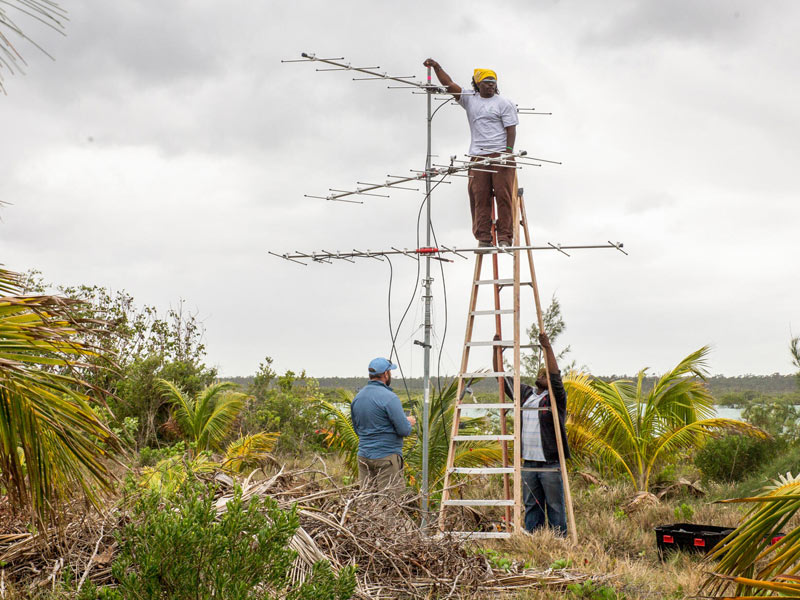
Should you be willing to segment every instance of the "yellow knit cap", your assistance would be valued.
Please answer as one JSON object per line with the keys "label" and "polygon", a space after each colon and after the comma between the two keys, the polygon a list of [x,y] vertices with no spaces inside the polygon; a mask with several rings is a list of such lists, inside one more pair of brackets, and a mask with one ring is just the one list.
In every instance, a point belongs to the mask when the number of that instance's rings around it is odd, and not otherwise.
{"label": "yellow knit cap", "polygon": [[478,83],[484,79],[488,77],[495,78],[493,79],[497,80],[497,76],[495,71],[488,69],[484,69],[476,68],[474,71],[474,75],[473,77],[476,83]]}

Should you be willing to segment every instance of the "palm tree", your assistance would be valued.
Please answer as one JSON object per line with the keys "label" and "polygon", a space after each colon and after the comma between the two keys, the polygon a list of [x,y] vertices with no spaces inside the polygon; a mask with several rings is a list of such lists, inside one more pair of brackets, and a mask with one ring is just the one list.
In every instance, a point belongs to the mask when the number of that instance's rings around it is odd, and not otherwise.
{"label": "palm tree", "polygon": [[68,497],[74,488],[80,488],[88,500],[97,505],[100,493],[111,489],[113,478],[108,466],[109,453],[119,450],[117,438],[92,410],[90,393],[95,390],[71,372],[85,360],[100,355],[100,350],[88,346],[82,339],[96,333],[101,324],[77,320],[73,315],[77,301],[55,296],[23,296],[20,276],[0,268],[0,480],[14,508],[30,508],[34,516],[42,523],[54,514],[60,501]]}
{"label": "palm tree", "polygon": [[243,436],[232,442],[227,446],[222,464],[222,468],[236,473],[240,473],[257,468],[263,465],[273,450],[280,436],[280,432],[261,432]]}
{"label": "palm tree", "polygon": [[220,444],[229,432],[234,421],[241,411],[248,395],[230,390],[237,387],[233,382],[218,382],[208,386],[192,397],[174,383],[163,379],[158,379],[157,384],[164,398],[176,408],[174,414],[181,429],[192,443],[194,452],[220,449]]}
{"label": "palm tree", "polygon": [[619,380],[608,383],[600,380],[590,380],[587,375],[573,374],[565,378],[568,400],[568,435],[570,446],[579,459],[593,459],[624,474],[639,491],[648,491],[650,477],[658,466],[676,452],[696,447],[705,438],[723,430],[732,430],[763,438],[770,437],[760,429],[741,421],[714,417],[713,398],[705,384],[707,347],[703,347],[684,358],[675,368],[661,376],[649,391],[643,386],[647,368],[639,372],[635,382]]}
{"label": "palm tree", "polygon": [[[788,473],[775,480],[757,496],[723,501],[721,502],[755,503],[736,530],[720,542],[708,557],[708,561],[715,561],[713,572],[704,583],[702,588],[717,596],[741,598],[771,597],[800,598],[800,580],[797,576],[798,568],[797,558],[800,553],[800,527],[794,526],[785,536],[775,541],[779,533],[783,534],[788,524],[800,508],[800,475],[795,477]],[[728,596],[728,588],[734,584],[736,596]]]}
{"label": "palm tree", "polygon": [[21,71],[20,64],[24,65],[25,61],[7,34],[10,33],[30,43],[49,56],[41,47],[32,40],[7,12],[7,7],[15,10],[19,14],[28,16],[58,32],[63,33],[64,23],[67,19],[65,10],[51,0],[3,0],[0,4],[0,92],[5,92],[3,85],[3,70],[7,69],[12,73],[16,70]]}
{"label": "palm tree", "polygon": [[[444,479],[457,389],[457,380],[440,392],[432,394],[429,417],[429,490],[434,498],[440,494]],[[339,402],[320,401],[320,405],[326,410],[330,417],[329,429],[325,433],[328,444],[338,450],[345,458],[346,463],[353,476],[357,475],[358,437],[353,429],[348,406],[352,399],[352,394],[339,389]],[[474,442],[470,444],[460,444],[455,459],[455,467],[476,467],[500,464],[502,457],[501,449],[498,444],[490,442]],[[421,482],[419,478],[422,468],[422,442],[415,432],[405,439],[403,451],[407,477],[412,486],[419,490]],[[411,410],[418,424],[422,423],[423,399],[418,397],[411,400]],[[474,433],[481,423],[480,419],[461,419],[463,433]]]}

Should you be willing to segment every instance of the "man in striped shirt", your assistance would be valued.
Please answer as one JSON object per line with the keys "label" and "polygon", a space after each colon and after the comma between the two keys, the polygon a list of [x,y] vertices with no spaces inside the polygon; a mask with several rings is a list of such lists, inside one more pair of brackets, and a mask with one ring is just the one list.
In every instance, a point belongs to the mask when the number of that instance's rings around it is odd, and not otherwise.
{"label": "man in striped shirt", "polygon": [[[522,400],[521,437],[523,498],[525,506],[524,527],[530,532],[549,524],[559,536],[565,536],[567,531],[563,486],[559,463],[551,401],[548,392],[547,369],[543,366],[538,372],[534,387],[521,383],[520,394]],[[546,355],[546,362],[549,368],[549,379],[559,416],[560,430],[565,459],[570,458],[565,426],[567,398],[554,352],[546,333],[539,333],[539,342]],[[505,377],[505,394],[513,399],[513,378]],[[495,370],[498,370],[500,352],[496,352]],[[524,469],[538,469],[530,472]]]}

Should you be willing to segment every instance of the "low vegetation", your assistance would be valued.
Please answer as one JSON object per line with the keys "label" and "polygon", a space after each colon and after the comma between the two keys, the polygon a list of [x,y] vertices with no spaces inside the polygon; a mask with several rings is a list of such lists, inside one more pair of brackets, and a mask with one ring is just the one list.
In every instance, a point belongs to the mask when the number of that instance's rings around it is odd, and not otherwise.
{"label": "low vegetation", "polygon": [[[0,597],[5,598],[248,598],[451,597],[586,598],[595,599],[682,598],[697,594],[753,596],[797,593],[793,572],[800,543],[798,524],[800,455],[797,411],[791,395],[752,395],[744,407],[744,421],[716,418],[705,372],[706,348],[693,352],[661,377],[651,378],[644,369],[633,379],[600,380],[573,371],[566,379],[578,543],[577,547],[547,531],[486,543],[427,537],[418,531],[421,442],[411,435],[404,450],[410,495],[398,502],[355,486],[357,442],[349,420],[350,391],[323,387],[303,372],[276,373],[268,356],[245,385],[218,381],[215,370],[205,365],[201,325],[180,307],[161,316],[153,307],[138,308],[129,296],[87,286],[50,294],[38,279],[0,271],[0,514]],[[670,522],[693,522],[736,528],[710,559],[680,552],[661,556],[656,549],[654,527]],[[430,470],[435,510],[445,462],[456,390],[451,383],[433,391],[431,409]],[[502,458],[501,448],[489,442],[465,447],[455,461],[460,466],[496,465]],[[471,528],[491,528],[503,521],[501,511],[482,516],[466,510],[455,517]],[[481,415],[464,423],[475,432],[498,429],[499,419]],[[421,415],[421,393],[405,396],[406,409]],[[500,486],[500,476],[485,476],[477,482],[486,490]],[[798,340],[789,347],[800,370]],[[788,535],[774,545],[767,543],[780,532]]]}

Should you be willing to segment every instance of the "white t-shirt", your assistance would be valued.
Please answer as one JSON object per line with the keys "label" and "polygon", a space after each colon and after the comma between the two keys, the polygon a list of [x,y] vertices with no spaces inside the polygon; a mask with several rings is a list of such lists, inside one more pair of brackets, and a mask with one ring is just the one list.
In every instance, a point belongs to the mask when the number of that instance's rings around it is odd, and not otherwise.
{"label": "white t-shirt", "polygon": [[466,111],[471,133],[471,141],[468,154],[473,155],[485,155],[493,153],[506,151],[507,139],[505,127],[518,125],[518,118],[515,104],[506,98],[496,94],[489,98],[484,98],[468,87],[463,87],[458,102]]}
{"label": "white t-shirt", "polygon": [[[540,461],[546,461],[543,450],[543,446],[540,427],[540,411],[534,410],[524,410],[522,413],[521,454],[524,460]],[[548,396],[548,390],[538,393],[534,390],[522,406],[525,408],[535,408],[540,407],[544,398]]]}

